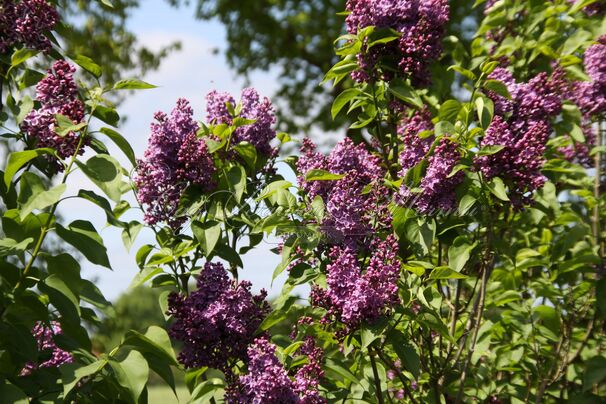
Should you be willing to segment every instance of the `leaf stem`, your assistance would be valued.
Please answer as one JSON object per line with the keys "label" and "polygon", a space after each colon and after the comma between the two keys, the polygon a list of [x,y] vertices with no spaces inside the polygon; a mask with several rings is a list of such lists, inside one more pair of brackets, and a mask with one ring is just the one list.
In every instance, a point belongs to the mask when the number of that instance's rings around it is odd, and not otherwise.
{"label": "leaf stem", "polygon": [[384,404],[384,400],[381,387],[381,381],[379,377],[375,359],[374,354],[371,348],[369,348],[368,353],[369,351],[369,356],[373,372],[375,387],[377,398],[379,404]]}

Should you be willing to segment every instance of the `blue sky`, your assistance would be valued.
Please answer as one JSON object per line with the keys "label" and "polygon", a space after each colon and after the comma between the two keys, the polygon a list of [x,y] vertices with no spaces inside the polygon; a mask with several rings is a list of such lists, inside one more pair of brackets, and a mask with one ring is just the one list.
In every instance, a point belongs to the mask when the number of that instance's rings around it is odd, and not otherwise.
{"label": "blue sky", "polygon": [[[142,44],[152,49],[157,49],[176,40],[182,42],[182,50],[169,55],[158,71],[150,73],[143,79],[160,87],[138,92],[121,105],[119,111],[129,119],[118,129],[131,143],[137,156],[141,156],[145,149],[153,114],[157,110],[170,111],[179,97],[187,98],[192,104],[197,119],[204,119],[205,95],[212,89],[238,94],[244,85],[244,80],[233,73],[227,65],[222,52],[215,54],[212,49],[224,50],[226,46],[224,28],[220,23],[195,20],[193,8],[184,7],[177,9],[170,7],[162,0],[145,0],[132,16],[129,27],[137,36]],[[92,205],[77,199],[70,199],[60,206],[60,212],[66,221],[85,218],[92,222],[105,240],[113,271],[84,262],[84,275],[90,279],[94,279],[106,297],[113,300],[126,290],[138,270],[135,261],[135,253],[141,245],[154,242],[150,231],[142,231],[130,253],[125,250],[121,240],[120,231],[105,226],[105,216]],[[251,280],[255,291],[263,287],[269,290],[272,296],[279,292],[283,279],[277,281],[272,289],[270,283],[271,275],[280,258],[269,251],[275,244],[275,240],[268,239],[255,251],[248,254],[244,260],[245,267],[239,278]],[[278,88],[272,71],[251,74],[251,84],[262,94],[270,96]],[[72,193],[79,187],[94,190],[94,186],[79,173],[74,173]],[[140,213],[134,210],[126,214],[133,219],[141,220]],[[129,166],[125,158],[119,158],[124,165]],[[118,156],[119,152],[113,149],[114,155]]]}

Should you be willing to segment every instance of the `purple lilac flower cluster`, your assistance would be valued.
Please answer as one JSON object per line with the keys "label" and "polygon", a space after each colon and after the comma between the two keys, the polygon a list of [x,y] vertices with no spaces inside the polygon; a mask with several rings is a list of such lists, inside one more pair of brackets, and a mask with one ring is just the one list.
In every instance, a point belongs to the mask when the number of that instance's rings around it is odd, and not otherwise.
{"label": "purple lilac flower cluster", "polygon": [[[255,89],[251,88],[245,88],[241,94],[241,110],[239,117],[255,121],[254,123],[242,126],[236,129],[233,135],[232,144],[237,144],[244,141],[251,143],[256,148],[258,152],[264,155],[270,155],[273,149],[270,144],[271,140],[276,136],[276,132],[273,126],[276,122],[275,112],[272,103],[267,97],[261,98]],[[234,99],[230,94],[213,91],[206,96],[207,104],[207,122],[214,125],[221,124],[232,125],[234,117],[230,113],[227,107],[227,103],[231,104],[235,109],[236,105]]]}
{"label": "purple lilac flower cluster", "polygon": [[227,272],[221,263],[207,263],[197,280],[197,289],[187,297],[175,294],[170,295],[168,313],[173,316],[174,321],[170,328],[169,333],[172,338],[183,342],[183,347],[178,359],[188,368],[192,368],[206,366],[228,371],[232,360],[245,360],[248,345],[253,341],[255,332],[269,311],[269,306],[265,299],[267,294],[263,289],[259,295],[253,296],[250,291],[251,283],[246,281],[237,283],[229,279]]}
{"label": "purple lilac flower cluster", "polygon": [[[31,111],[25,118],[21,126],[22,131],[35,141],[36,147],[46,147],[54,149],[60,158],[67,158],[73,156],[76,152],[80,137],[76,132],[70,132],[62,136],[55,132],[56,122],[55,115],[60,114],[65,116],[76,124],[84,121],[84,105],[78,97],[78,89],[73,76],[76,69],[66,61],[60,60],[54,63],[52,68],[48,70],[47,75],[36,85],[36,97],[40,104],[40,108]],[[55,165],[58,170],[63,170],[62,165],[55,160]],[[82,147],[78,153],[83,152]]]}
{"label": "purple lilac flower cluster", "polygon": [[40,368],[56,368],[63,364],[69,363],[73,362],[73,358],[70,353],[58,347],[54,340],[54,336],[62,334],[62,330],[60,324],[56,321],[51,321],[49,326],[39,321],[35,324],[32,330],[32,334],[36,340],[38,351],[45,358],[49,358],[39,363],[30,362],[25,365],[20,374],[22,376],[30,375],[34,371]]}
{"label": "purple lilac flower cluster", "polygon": [[328,321],[334,318],[346,325],[346,333],[356,328],[363,322],[373,322],[399,301],[397,293],[397,281],[399,277],[401,263],[397,257],[398,245],[395,236],[391,235],[385,240],[375,239],[368,250],[373,251],[367,267],[363,270],[354,251],[348,247],[334,246],[329,253],[329,259],[330,263],[327,267],[327,290],[314,287],[311,298],[313,305],[325,308],[328,312],[323,320]]}
{"label": "purple lilac flower cluster", "polygon": [[497,68],[489,75],[490,79],[499,80],[507,86],[511,99],[489,92],[488,94],[495,103],[495,116],[480,144],[481,147],[500,145],[503,149],[494,154],[476,157],[475,164],[487,181],[498,176],[506,182],[509,188],[509,195],[513,204],[519,207],[530,202],[530,193],[542,187],[546,180],[541,171],[545,161],[543,156],[551,130],[550,119],[558,115],[562,107],[562,99],[567,91],[559,73],[550,78],[546,73],[540,73],[526,83],[517,83],[512,74],[507,69]]}
{"label": "purple lilac flower cluster", "polygon": [[248,374],[239,377],[239,381],[228,390],[227,402],[233,404],[319,404],[327,402],[320,395],[317,389],[318,379],[322,374],[320,363],[323,353],[321,349],[315,347],[313,340],[306,340],[301,353],[308,356],[309,362],[296,373],[294,383],[288,375],[286,370],[275,355],[276,346],[263,337],[255,340],[253,344],[248,348]]}
{"label": "purple lilac flower cluster", "polygon": [[500,116],[495,116],[481,143],[482,146],[503,145],[504,149],[492,155],[478,157],[475,162],[487,181],[498,176],[505,180],[509,186],[509,197],[514,205],[519,206],[530,202],[529,193],[544,186],[546,179],[541,173],[541,169],[545,161],[543,156],[550,129],[547,123],[541,120],[533,121],[526,131],[518,131],[510,123]]}
{"label": "purple lilac flower cluster", "polygon": [[418,164],[427,154],[435,138],[433,135],[424,137],[418,136],[423,132],[433,130],[433,125],[429,111],[426,107],[424,110],[415,112],[412,117],[402,121],[398,127],[397,131],[404,148],[399,157],[399,160],[404,176],[406,171]]}
{"label": "purple lilac flower cluster", "polygon": [[[385,212],[378,212],[376,208],[380,192],[363,192],[368,185],[375,183],[383,177],[384,173],[378,158],[367,151],[363,145],[355,145],[351,139],[346,138],[339,142],[327,157],[316,151],[315,145],[309,140],[304,141],[301,155],[297,164],[299,186],[306,191],[311,200],[319,195],[325,202],[327,216],[321,225],[324,232],[332,241],[354,244],[371,232],[374,223],[386,221]],[[342,179],[334,181],[305,181],[305,175],[312,169],[322,169],[334,174],[345,175]]]}
{"label": "purple lilac flower cluster", "polygon": [[[461,155],[457,148],[457,144],[448,138],[444,137],[439,142],[428,159],[428,163],[426,172],[420,183],[418,189],[411,189],[407,184],[403,183],[399,191],[399,204],[412,206],[422,213],[427,214],[438,211],[448,211],[453,210],[456,206],[456,200],[455,189],[463,180],[463,173],[460,171],[451,176],[450,174],[461,159]],[[404,178],[409,170],[404,167],[412,162],[408,160],[404,160],[403,171],[399,174]],[[408,156],[417,160],[417,164],[423,157],[423,155]]]}
{"label": "purple lilac flower cluster", "polygon": [[28,48],[46,51],[51,48],[51,41],[45,36],[45,32],[53,30],[59,19],[59,15],[54,7],[45,0],[23,0],[19,1],[11,0],[0,0],[0,54],[8,51],[11,47],[21,45]]}
{"label": "purple lilac flower cluster", "polygon": [[197,137],[198,124],[193,118],[193,110],[187,100],[179,99],[176,106],[169,116],[162,112],[157,112],[154,116],[156,122],[151,124],[151,135],[143,159],[138,162],[137,173],[135,180],[138,190],[137,195],[140,203],[145,206],[145,220],[149,225],[164,221],[174,227],[178,227],[182,224],[184,219],[176,216],[181,196],[187,186],[194,185],[206,190],[212,189],[214,185],[212,177],[215,171],[215,167],[204,140]]}
{"label": "purple lilac flower cluster", "polygon": [[[346,8],[349,13],[346,19],[347,31],[351,34],[357,34],[360,29],[371,26],[379,28],[390,28],[400,33],[400,38],[392,43],[374,46],[358,55],[358,63],[361,71],[354,72],[353,76],[355,80],[363,82],[378,78],[376,73],[377,65],[380,61],[394,64],[398,75],[411,78],[415,85],[425,85],[429,83],[430,79],[428,68],[429,63],[439,58],[442,51],[441,43],[449,17],[449,8],[447,0],[347,0]],[[392,73],[384,69],[382,78],[387,80],[391,79]]]}
{"label": "purple lilac flower cluster", "polygon": [[587,82],[578,82],[574,84],[575,101],[585,115],[589,117],[603,114],[606,110],[606,35],[599,38],[597,43],[588,48],[585,53],[584,60],[584,67],[591,80]]}

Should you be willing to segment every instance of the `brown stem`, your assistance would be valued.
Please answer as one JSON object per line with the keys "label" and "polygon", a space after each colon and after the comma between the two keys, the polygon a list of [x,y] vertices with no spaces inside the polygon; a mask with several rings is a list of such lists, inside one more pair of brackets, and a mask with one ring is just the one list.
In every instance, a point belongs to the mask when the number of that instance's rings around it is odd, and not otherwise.
{"label": "brown stem", "polygon": [[455,403],[460,403],[462,399],[464,391],[464,386],[466,378],[475,348],[479,331],[484,308],[487,284],[491,273],[492,265],[491,265],[483,269],[482,282],[478,299],[479,304],[476,311],[477,315],[475,321],[475,325],[473,328],[473,333],[471,343],[460,380],[460,386]]}
{"label": "brown stem", "polygon": [[596,244],[599,248],[599,255],[604,258],[604,247],[602,243],[601,236],[600,209],[600,199],[602,168],[602,154],[599,148],[603,145],[603,131],[602,129],[603,123],[599,122],[598,134],[596,137],[596,146],[598,150],[595,156],[595,169],[594,190],[595,204],[593,212],[592,222],[593,234]]}

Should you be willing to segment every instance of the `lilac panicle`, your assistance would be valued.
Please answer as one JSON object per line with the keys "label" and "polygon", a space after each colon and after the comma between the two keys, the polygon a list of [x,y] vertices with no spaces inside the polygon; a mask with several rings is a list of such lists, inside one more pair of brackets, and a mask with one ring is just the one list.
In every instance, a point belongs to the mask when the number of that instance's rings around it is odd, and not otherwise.
{"label": "lilac panicle", "polygon": [[591,80],[588,82],[576,82],[574,85],[574,100],[586,117],[598,116],[606,112],[606,35],[598,38],[598,42],[587,49],[585,53],[584,62],[585,69]]}
{"label": "lilac panicle", "polygon": [[[64,136],[60,136],[55,132],[56,122],[55,115],[60,114],[65,116],[76,124],[84,121],[84,105],[78,97],[78,89],[73,76],[76,69],[66,61],[60,60],[54,63],[52,68],[48,70],[46,76],[36,85],[36,97],[40,104],[40,108],[32,111],[26,116],[21,126],[22,131],[26,133],[30,138],[35,140],[36,146],[42,148],[47,147],[56,150],[58,156],[63,159],[71,157],[75,154],[81,136],[74,132],[69,132]],[[62,170],[62,165],[55,161],[56,170]],[[81,147],[79,154],[83,152]]]}
{"label": "lilac panicle", "polygon": [[32,329],[32,334],[36,340],[38,352],[46,355],[47,358],[50,353],[50,358],[38,363],[30,362],[25,365],[20,374],[21,376],[25,376],[29,375],[39,368],[56,368],[64,364],[73,362],[73,358],[70,353],[58,347],[54,340],[54,336],[62,334],[62,330],[60,324],[56,321],[51,321],[49,326],[41,322],[37,322]]}
{"label": "lilac panicle", "polygon": [[256,339],[248,349],[248,373],[241,376],[237,382],[228,388],[227,402],[231,404],[321,404],[327,401],[320,396],[318,389],[319,379],[324,375],[320,365],[324,352],[316,346],[312,338],[307,338],[300,350],[300,354],[308,356],[309,362],[298,370],[293,381],[284,367],[275,355],[276,346],[263,337]]}
{"label": "lilac panicle", "polygon": [[519,206],[530,202],[529,194],[543,186],[546,180],[540,172],[545,160],[543,156],[548,138],[550,129],[548,123],[541,120],[527,122],[524,126],[528,129],[522,130],[518,129],[497,115],[487,130],[481,143],[481,147],[496,145],[501,145],[505,147],[495,154],[477,157],[475,163],[487,181],[497,176],[504,180],[509,187],[509,197],[514,205]]}
{"label": "lilac panicle", "polygon": [[241,376],[238,385],[238,391],[232,391],[228,394],[227,402],[234,404],[242,404],[246,403],[253,404],[295,404],[300,403],[300,399],[294,390],[294,384],[288,376],[287,372],[283,366],[279,361],[275,354],[276,346],[263,337],[255,340],[253,344],[248,348],[248,374]]}
{"label": "lilac panicle", "polygon": [[[241,111],[239,117],[255,121],[254,123],[242,126],[235,130],[233,135],[232,144],[237,144],[244,141],[251,143],[256,148],[258,152],[264,155],[270,155],[273,149],[270,144],[271,140],[276,137],[276,132],[273,127],[276,122],[274,107],[268,97],[261,98],[256,90],[252,88],[245,88],[241,94]],[[234,117],[230,114],[226,104],[229,103],[235,108],[236,106],[233,97],[227,93],[220,93],[216,91],[212,91],[206,96],[207,104],[207,121],[211,124],[232,124]]]}
{"label": "lilac panicle", "polygon": [[[447,138],[442,138],[428,159],[428,164],[426,172],[420,183],[418,192],[411,190],[406,184],[402,184],[399,193],[400,203],[406,205],[411,205],[422,213],[429,213],[439,211],[452,211],[456,206],[456,200],[455,189],[463,181],[463,173],[460,171],[451,177],[450,174],[461,159],[461,155],[457,148],[457,144]],[[406,174],[406,169],[400,174],[404,177]]]}
{"label": "lilac panicle", "polygon": [[423,111],[414,113],[412,117],[403,121],[398,127],[398,135],[400,136],[403,150],[400,154],[399,159],[400,164],[403,170],[407,170],[413,167],[421,161],[428,152],[434,140],[434,136],[429,136],[422,138],[418,135],[425,131],[433,130],[433,125],[430,113],[428,109],[424,109]]}
{"label": "lilac panicle", "polygon": [[21,45],[27,48],[44,51],[48,51],[51,47],[51,42],[45,35],[46,32],[53,30],[60,19],[59,15],[54,6],[49,3],[45,0],[22,0],[17,2],[13,0],[0,0],[0,53],[5,53],[12,47]]}
{"label": "lilac panicle", "polygon": [[327,291],[316,287],[312,292],[312,304],[328,309],[327,319],[334,317],[345,325],[348,331],[355,329],[363,322],[373,322],[392,307],[399,301],[397,294],[397,281],[399,277],[401,263],[397,257],[398,245],[395,236],[391,235],[385,240],[375,239],[369,249],[373,252],[367,267],[363,270],[354,251],[348,247],[334,246],[331,250],[329,256],[330,263],[327,267]]}
{"label": "lilac panicle", "polygon": [[[371,233],[374,215],[381,212],[376,209],[377,203],[377,192],[364,192],[366,187],[372,184],[376,184],[384,175],[384,171],[380,164],[380,159],[368,152],[363,145],[355,145],[351,139],[346,138],[339,142],[327,157],[316,151],[315,146],[310,140],[303,140],[302,154],[298,161],[297,166],[299,173],[298,180],[299,184],[308,194],[311,199],[318,195],[322,198],[325,204],[327,216],[321,226],[324,232],[332,242],[344,242],[353,246],[360,239]],[[322,169],[334,174],[344,175],[342,179],[331,181],[305,181],[306,174],[312,169]]]}
{"label": "lilac panicle", "polygon": [[[358,81],[367,81],[378,78],[375,71],[377,63],[383,59],[392,61],[399,69],[398,74],[405,77],[410,77],[415,84],[420,85],[426,84],[430,81],[428,69],[428,65],[439,57],[442,51],[441,42],[449,16],[449,9],[447,0],[348,0],[345,7],[350,13],[346,19],[347,32],[351,34],[357,34],[360,29],[370,26],[393,29],[401,35],[399,39],[390,43],[375,46],[358,55],[358,63],[361,70],[353,73],[353,78]],[[391,79],[391,72],[384,72],[384,79]]]}
{"label": "lilac panicle", "polygon": [[227,272],[221,263],[207,263],[197,280],[197,290],[186,296],[170,294],[168,313],[175,319],[168,332],[171,337],[183,343],[183,348],[179,356],[180,361],[187,369],[207,366],[228,372],[230,360],[246,360],[246,351],[249,344],[253,342],[255,332],[269,311],[269,306],[265,299],[267,294],[263,289],[259,295],[253,296],[250,291],[251,283],[246,281],[237,283],[229,279]]}
{"label": "lilac panicle", "polygon": [[316,169],[327,170],[327,159],[322,153],[318,152],[316,146],[310,138],[303,138],[301,149],[301,155],[297,161],[298,183],[299,187],[303,189],[308,195],[311,200],[312,200],[318,195],[325,197],[330,187],[330,183],[323,181],[306,181],[305,179],[307,174],[312,170]]}
{"label": "lilac panicle", "polygon": [[183,192],[188,185],[195,185],[205,190],[213,189],[214,184],[212,178],[215,168],[204,139],[197,138],[198,125],[193,118],[193,111],[188,101],[180,98],[170,115],[158,111],[154,116],[156,122],[151,124],[151,135],[143,159],[138,162],[137,173],[135,179],[138,191],[137,195],[140,203],[145,206],[145,221],[149,224],[165,222],[174,227],[179,227],[184,219],[175,216]]}

